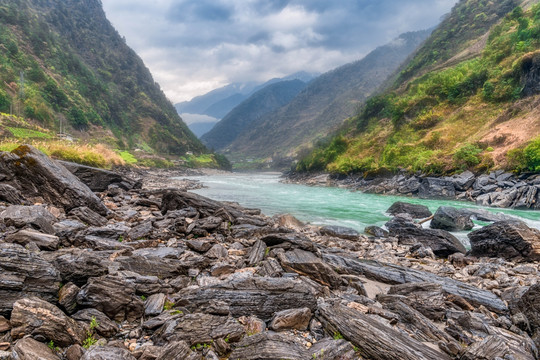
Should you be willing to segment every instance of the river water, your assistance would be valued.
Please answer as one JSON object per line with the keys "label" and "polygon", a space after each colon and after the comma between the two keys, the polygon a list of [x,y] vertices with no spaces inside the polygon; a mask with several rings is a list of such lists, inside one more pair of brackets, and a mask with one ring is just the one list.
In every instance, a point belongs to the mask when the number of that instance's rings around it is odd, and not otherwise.
{"label": "river water", "polygon": [[[274,173],[232,173],[234,174],[190,177],[185,178],[198,180],[202,182],[205,188],[192,191],[215,200],[226,201],[234,201],[245,207],[258,208],[262,210],[264,214],[269,215],[288,213],[303,221],[318,225],[336,225],[350,227],[362,232],[366,226],[375,225],[381,226],[390,219],[385,212],[396,200],[425,205],[434,213],[439,206],[451,206],[459,208],[482,208],[470,202],[435,200],[427,200],[394,196],[367,194],[340,188],[324,187],[314,187],[292,184],[285,184],[280,182],[280,174]],[[503,212],[520,218],[533,227],[540,228],[540,212],[505,209],[483,208],[494,212]],[[459,238],[466,242],[466,233],[457,233]]]}

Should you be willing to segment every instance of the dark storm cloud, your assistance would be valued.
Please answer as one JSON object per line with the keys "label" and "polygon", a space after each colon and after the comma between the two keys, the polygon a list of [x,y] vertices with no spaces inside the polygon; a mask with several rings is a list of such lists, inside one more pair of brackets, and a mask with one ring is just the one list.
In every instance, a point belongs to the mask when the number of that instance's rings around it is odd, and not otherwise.
{"label": "dark storm cloud", "polygon": [[437,24],[441,16],[448,12],[457,0],[194,0],[102,0],[108,17],[135,50],[139,53],[167,94],[174,101],[181,101],[233,82],[262,81],[300,71],[324,72],[343,64],[359,59],[377,46],[387,43],[404,32],[429,28]]}

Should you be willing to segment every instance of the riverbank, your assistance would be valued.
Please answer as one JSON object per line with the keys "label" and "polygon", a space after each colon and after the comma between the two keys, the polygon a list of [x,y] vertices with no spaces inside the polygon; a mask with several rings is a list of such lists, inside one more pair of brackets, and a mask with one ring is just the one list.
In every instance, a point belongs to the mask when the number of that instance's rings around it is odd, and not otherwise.
{"label": "riverbank", "polygon": [[305,225],[290,216],[267,217],[259,210],[213,200],[174,187],[158,172],[150,183],[147,179],[52,161],[32,148],[23,148],[15,154],[0,153],[0,228],[0,359],[92,360],[217,359],[244,360],[273,359],[469,359],[496,358],[537,359],[540,342],[540,284],[540,232],[518,222],[497,222],[469,234],[472,247],[470,254],[445,230],[421,229],[412,220],[424,214],[402,207],[387,226],[389,230],[368,238],[348,228]]}
{"label": "riverbank", "polygon": [[487,174],[476,175],[469,171],[457,175],[445,177],[431,177],[419,175],[400,174],[368,179],[361,176],[346,176],[316,173],[289,173],[285,178],[284,182],[316,186],[330,186],[341,187],[373,194],[396,195],[429,199],[467,200],[481,206],[485,206],[501,208],[530,209],[540,209],[540,174],[529,174],[517,175],[500,170]]}

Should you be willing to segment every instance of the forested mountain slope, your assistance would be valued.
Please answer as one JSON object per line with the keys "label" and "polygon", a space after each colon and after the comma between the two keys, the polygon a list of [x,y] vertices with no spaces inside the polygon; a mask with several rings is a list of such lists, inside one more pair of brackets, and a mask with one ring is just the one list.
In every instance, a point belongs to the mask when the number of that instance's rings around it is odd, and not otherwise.
{"label": "forested mountain slope", "polygon": [[128,46],[106,18],[100,0],[0,0],[0,112],[13,113],[44,128],[59,131],[61,126],[77,137],[95,139],[119,148],[140,148],[164,153],[183,154],[187,151],[199,153],[207,151],[182,121],[141,60]]}

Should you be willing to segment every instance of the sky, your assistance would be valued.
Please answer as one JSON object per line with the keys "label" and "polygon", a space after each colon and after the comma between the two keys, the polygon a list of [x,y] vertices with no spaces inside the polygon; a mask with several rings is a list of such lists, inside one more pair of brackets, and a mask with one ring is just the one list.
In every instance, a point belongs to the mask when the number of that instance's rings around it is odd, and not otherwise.
{"label": "sky", "polygon": [[429,28],[438,24],[442,16],[449,12],[457,0],[102,0],[107,17],[134,50],[140,55],[158,83],[173,103],[185,101],[231,83],[252,81],[263,82],[273,78],[286,76],[299,71],[323,73],[344,64],[360,59],[376,47],[388,42],[405,32]]}

